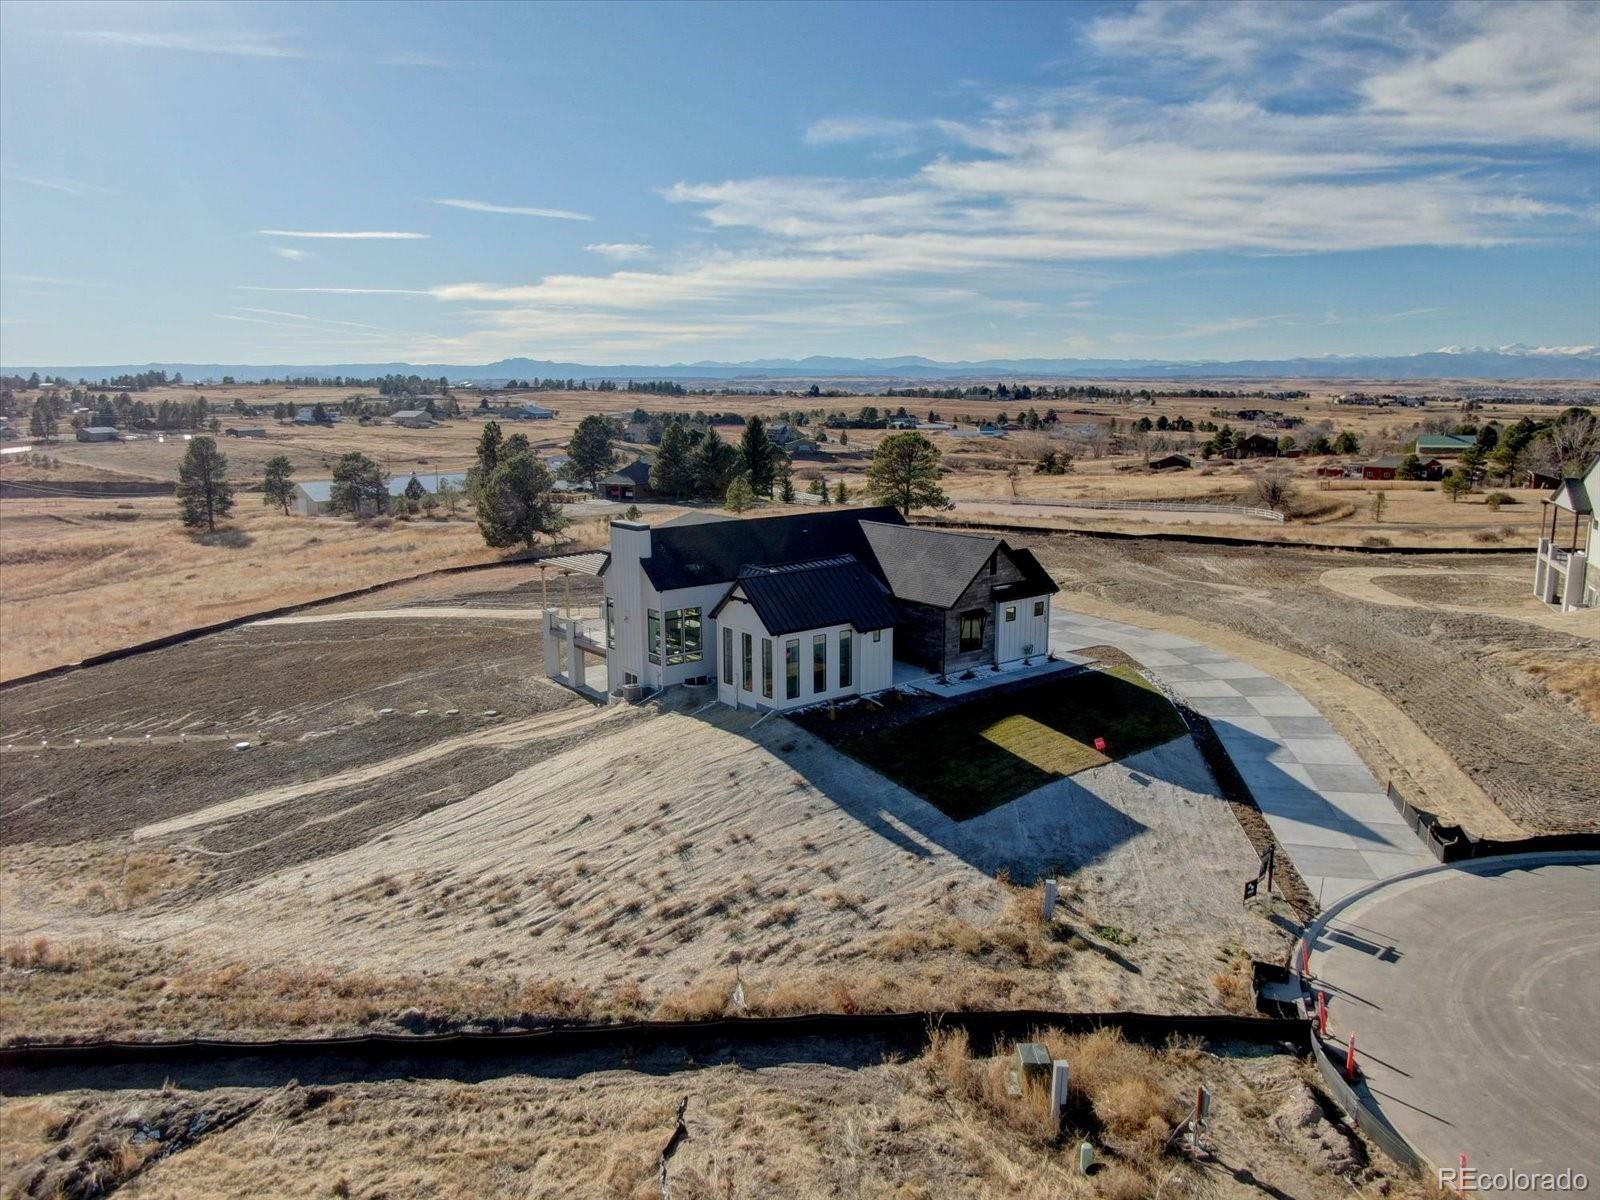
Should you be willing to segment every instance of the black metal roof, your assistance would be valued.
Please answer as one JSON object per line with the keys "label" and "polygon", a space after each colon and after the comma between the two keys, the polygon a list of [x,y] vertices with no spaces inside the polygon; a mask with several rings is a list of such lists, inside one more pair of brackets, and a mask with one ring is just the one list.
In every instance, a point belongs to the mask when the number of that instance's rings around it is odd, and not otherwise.
{"label": "black metal roof", "polygon": [[815,629],[847,625],[862,633],[894,626],[900,618],[884,584],[851,554],[805,562],[744,568],[731,592],[709,614],[715,618],[732,599],[742,596],[752,605],[766,630],[774,636]]}
{"label": "black metal roof", "polygon": [[669,524],[652,529],[651,554],[641,565],[654,587],[660,591],[734,581],[745,566],[805,562],[849,554],[865,565],[875,561],[863,530],[863,522],[904,526],[904,519],[894,507],[839,507],[775,516],[695,524]]}

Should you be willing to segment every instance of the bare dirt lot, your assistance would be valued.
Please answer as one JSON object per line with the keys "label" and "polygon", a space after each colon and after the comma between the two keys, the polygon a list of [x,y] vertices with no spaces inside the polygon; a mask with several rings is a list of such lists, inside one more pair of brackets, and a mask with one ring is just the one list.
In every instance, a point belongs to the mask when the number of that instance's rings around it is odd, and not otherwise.
{"label": "bare dirt lot", "polygon": [[[1563,631],[1528,622],[1514,586],[1530,569],[1526,556],[1413,556],[1388,564],[1399,570],[1440,572],[1448,606],[1421,599],[1401,607],[1387,598],[1365,599],[1327,581],[1331,572],[1378,567],[1383,558],[1294,549],[1197,546],[1068,536],[1025,539],[1068,589],[1060,603],[1225,641],[1302,688],[1380,773],[1394,778],[1409,798],[1494,836],[1600,828],[1600,789],[1594,775],[1593,669],[1600,655],[1594,616],[1577,613]],[[1468,578],[1485,580],[1485,592],[1465,590]],[[1494,602],[1466,605],[1468,596]]]}
{"label": "bare dirt lot", "polygon": [[[1265,912],[1240,911],[1234,882],[1251,870],[1255,854],[1186,737],[1051,785],[961,824],[785,722],[711,711],[692,695],[640,709],[591,707],[542,678],[536,624],[484,614],[531,600],[537,575],[527,567],[396,590],[392,618],[258,625],[11,691],[0,698],[7,745],[0,875],[11,966],[3,1022],[16,1033],[380,1027],[477,1019],[536,1022],[557,1015],[724,1012],[739,974],[757,1011],[1028,1003],[1160,1009],[1235,1008],[1249,956],[1280,953],[1284,935]],[[1075,884],[1058,921],[1043,924],[1032,879],[1056,868]]]}
{"label": "bare dirt lot", "polygon": [[[773,1046],[703,1065],[647,1060],[628,1070],[590,1066],[563,1077],[476,1071],[463,1076],[218,1086],[199,1076],[159,1091],[72,1091],[0,1104],[0,1176],[22,1197],[90,1194],[83,1184],[120,1185],[122,1195],[155,1198],[385,1196],[397,1200],[464,1200],[484,1196],[659,1198],[661,1150],[674,1140],[668,1171],[673,1197],[781,1196],[930,1200],[934,1197],[1135,1197],[1153,1195],[1251,1200],[1264,1193],[1304,1197],[1421,1195],[1356,1132],[1327,1114],[1312,1088],[1309,1067],[1294,1058],[1224,1045],[1144,1049],[1103,1033],[1074,1037],[1041,1030],[1040,1039],[1075,1064],[1068,1127],[1058,1136],[1047,1128],[1036,1092],[1008,1096],[1003,1073],[1016,1059],[1007,1045],[975,1051],[960,1037],[944,1036],[906,1062],[870,1049],[820,1057],[817,1045]],[[1159,1147],[1198,1082],[1204,1080],[1214,1093],[1210,1161],[1195,1163]],[[1078,1144],[1086,1137],[1099,1147],[1099,1166],[1089,1179],[1077,1172]]]}

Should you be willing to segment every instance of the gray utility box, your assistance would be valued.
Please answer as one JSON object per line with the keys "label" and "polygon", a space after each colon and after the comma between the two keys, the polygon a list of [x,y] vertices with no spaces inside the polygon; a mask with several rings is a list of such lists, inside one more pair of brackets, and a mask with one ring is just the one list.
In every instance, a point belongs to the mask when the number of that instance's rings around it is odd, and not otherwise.
{"label": "gray utility box", "polygon": [[1019,1080],[1024,1087],[1032,1085],[1048,1089],[1050,1085],[1052,1066],[1052,1059],[1048,1048],[1041,1043],[1019,1043],[1017,1047]]}

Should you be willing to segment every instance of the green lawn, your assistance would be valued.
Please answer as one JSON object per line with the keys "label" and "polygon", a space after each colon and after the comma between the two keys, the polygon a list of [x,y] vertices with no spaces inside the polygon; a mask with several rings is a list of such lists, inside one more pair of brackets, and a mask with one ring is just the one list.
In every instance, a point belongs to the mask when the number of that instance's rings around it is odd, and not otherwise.
{"label": "green lawn", "polygon": [[[1080,673],[1061,680],[974,699],[882,732],[865,733],[840,742],[839,748],[961,821],[976,816],[1052,781],[1139,752],[1182,735],[1186,728],[1172,704],[1129,667]],[[1105,754],[1093,749],[1096,736],[1107,739]]]}

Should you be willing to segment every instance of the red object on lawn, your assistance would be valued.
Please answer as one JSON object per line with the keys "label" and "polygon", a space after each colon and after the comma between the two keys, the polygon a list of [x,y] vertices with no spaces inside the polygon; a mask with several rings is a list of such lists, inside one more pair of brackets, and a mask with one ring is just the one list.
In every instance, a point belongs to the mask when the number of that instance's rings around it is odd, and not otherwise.
{"label": "red object on lawn", "polygon": [[1097,736],[1094,740],[1093,745],[1096,751],[1103,753],[1106,752],[1108,744],[1105,738],[1101,736]]}
{"label": "red object on lawn", "polygon": [[1356,1080],[1356,1034],[1352,1032],[1348,1041],[1345,1068],[1346,1080],[1352,1083]]}

